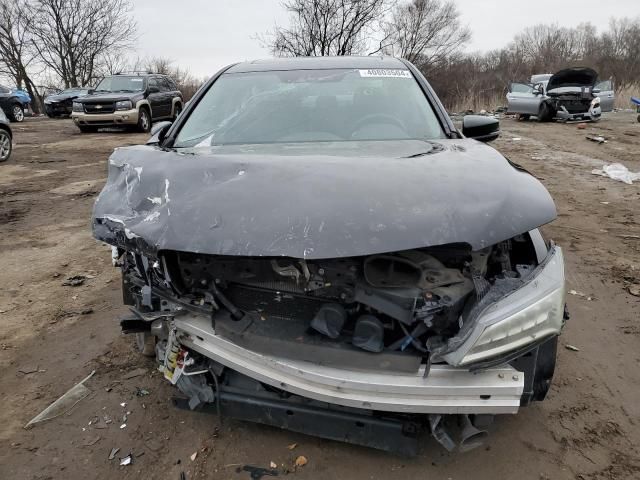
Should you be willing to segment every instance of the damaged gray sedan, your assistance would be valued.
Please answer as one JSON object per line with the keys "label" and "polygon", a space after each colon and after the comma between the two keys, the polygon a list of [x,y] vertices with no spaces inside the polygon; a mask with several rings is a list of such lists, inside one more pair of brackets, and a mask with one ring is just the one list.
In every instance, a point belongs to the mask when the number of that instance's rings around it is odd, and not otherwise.
{"label": "damaged gray sedan", "polygon": [[418,432],[428,429],[445,448],[471,448],[479,443],[493,414],[515,414],[521,406],[546,397],[554,370],[557,341],[565,319],[563,251],[543,238],[538,228],[556,218],[556,208],[548,192],[534,177],[482,142],[498,136],[497,120],[467,115],[459,131],[420,72],[408,62],[385,57],[288,58],[244,63],[225,68],[202,87],[176,122],[157,125],[147,145],[117,149],[110,158],[108,180],[95,205],[92,227],[96,238],[113,246],[114,261],[122,270],[123,297],[132,314],[120,321],[124,332],[135,334],[140,351],[155,356],[165,377],[183,393],[176,405],[410,455],[416,453]]}

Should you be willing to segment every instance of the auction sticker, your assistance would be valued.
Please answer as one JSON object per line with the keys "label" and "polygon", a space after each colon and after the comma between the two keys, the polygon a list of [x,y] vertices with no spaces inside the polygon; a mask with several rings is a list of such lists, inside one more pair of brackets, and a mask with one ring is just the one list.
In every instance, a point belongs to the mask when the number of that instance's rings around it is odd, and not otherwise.
{"label": "auction sticker", "polygon": [[393,78],[412,78],[411,74],[408,70],[398,69],[360,69],[359,72],[361,77]]}

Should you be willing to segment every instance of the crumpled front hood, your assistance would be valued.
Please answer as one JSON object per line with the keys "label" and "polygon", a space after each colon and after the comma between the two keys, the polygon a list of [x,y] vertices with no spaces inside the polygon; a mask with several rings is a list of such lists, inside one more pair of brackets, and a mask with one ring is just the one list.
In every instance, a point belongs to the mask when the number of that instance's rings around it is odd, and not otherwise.
{"label": "crumpled front hood", "polygon": [[582,67],[574,67],[561,70],[553,75],[549,80],[547,87],[548,92],[557,88],[572,87],[593,87],[597,80],[598,75],[597,72],[590,68]]}
{"label": "crumpled front hood", "polygon": [[59,94],[51,95],[45,98],[45,102],[52,103],[63,102],[72,99],[84,96],[77,93],[67,93],[65,94]]}
{"label": "crumpled front hood", "polygon": [[181,151],[165,151],[153,146],[118,148],[110,158],[108,179],[94,206],[93,231],[96,238],[111,244],[153,255],[163,249],[209,254],[248,256],[283,256],[312,259],[357,256],[459,242],[469,243],[474,249],[489,246],[552,221],[556,216],[555,206],[547,190],[533,176],[511,164],[495,150],[474,140],[440,140],[434,145],[421,141],[347,142],[213,147]]}

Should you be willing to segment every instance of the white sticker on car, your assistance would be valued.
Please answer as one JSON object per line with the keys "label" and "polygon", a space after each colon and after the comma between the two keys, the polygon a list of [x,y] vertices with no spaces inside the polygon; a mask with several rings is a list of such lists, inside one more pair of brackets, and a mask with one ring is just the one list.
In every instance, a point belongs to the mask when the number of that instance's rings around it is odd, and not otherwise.
{"label": "white sticker on car", "polygon": [[396,69],[360,69],[359,72],[361,77],[392,78],[412,78],[411,74],[408,70]]}

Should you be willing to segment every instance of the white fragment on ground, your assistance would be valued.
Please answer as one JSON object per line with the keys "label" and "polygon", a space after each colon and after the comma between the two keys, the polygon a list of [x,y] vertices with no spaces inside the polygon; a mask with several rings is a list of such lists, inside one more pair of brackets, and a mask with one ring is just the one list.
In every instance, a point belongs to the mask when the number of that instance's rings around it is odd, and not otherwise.
{"label": "white fragment on ground", "polygon": [[569,344],[565,344],[565,348],[571,351],[577,352],[581,350],[579,348]]}
{"label": "white fragment on ground", "polygon": [[577,296],[584,298],[585,298],[589,301],[593,300],[591,299],[593,298],[581,292],[574,290],[570,290],[568,293],[572,295]]}
{"label": "white fragment on ground", "polygon": [[522,140],[521,137],[516,137],[512,138],[512,141],[520,141]]}
{"label": "white fragment on ground", "polygon": [[619,163],[614,163],[609,165],[605,165],[600,169],[592,169],[591,174],[608,177],[614,180],[623,182],[627,184],[633,184],[634,181],[640,180],[640,172],[630,172],[627,167]]}
{"label": "white fragment on ground", "polygon": [[197,456],[198,452],[197,451],[193,453],[190,457],[191,461],[195,461],[195,460]]}

